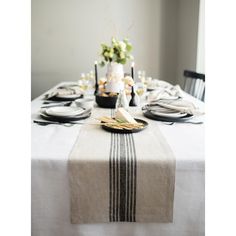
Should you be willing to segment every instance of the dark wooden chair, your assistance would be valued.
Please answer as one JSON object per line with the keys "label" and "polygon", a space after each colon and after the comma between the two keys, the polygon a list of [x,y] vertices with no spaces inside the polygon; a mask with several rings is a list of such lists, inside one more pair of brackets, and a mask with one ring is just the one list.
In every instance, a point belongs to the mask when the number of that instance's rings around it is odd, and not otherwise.
{"label": "dark wooden chair", "polygon": [[205,74],[201,74],[193,71],[186,70],[185,69],[183,74],[185,78],[184,88],[184,92],[185,91],[195,97],[203,101],[205,100]]}

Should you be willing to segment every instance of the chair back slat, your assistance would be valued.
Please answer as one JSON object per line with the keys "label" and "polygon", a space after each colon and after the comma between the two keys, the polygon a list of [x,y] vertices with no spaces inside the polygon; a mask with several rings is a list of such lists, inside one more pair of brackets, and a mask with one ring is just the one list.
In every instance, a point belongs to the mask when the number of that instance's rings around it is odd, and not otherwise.
{"label": "chair back slat", "polygon": [[190,89],[190,94],[194,96],[195,92],[196,82],[196,80],[191,80],[191,89],[190,87],[191,91]]}
{"label": "chair back slat", "polygon": [[185,69],[183,74],[185,78],[184,87],[184,91],[185,91],[195,97],[203,101],[204,101],[205,93],[205,74],[201,74],[193,71],[186,70]]}
{"label": "chair back slat", "polygon": [[199,93],[201,88],[201,81],[200,80],[196,80],[195,86],[195,90],[193,96],[194,96],[198,98],[199,97]]}

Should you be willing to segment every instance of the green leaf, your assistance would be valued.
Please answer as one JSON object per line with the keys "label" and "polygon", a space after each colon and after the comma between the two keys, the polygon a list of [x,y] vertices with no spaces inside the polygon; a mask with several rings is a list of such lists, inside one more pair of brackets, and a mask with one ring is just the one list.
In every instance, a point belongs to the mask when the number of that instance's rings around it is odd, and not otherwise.
{"label": "green leaf", "polygon": [[133,55],[128,56],[130,57],[130,60],[134,60],[134,59]]}
{"label": "green leaf", "polygon": [[129,39],[127,38],[126,38],[122,41],[125,42],[127,45],[129,43]]}
{"label": "green leaf", "polygon": [[129,42],[127,45],[126,43],[126,48],[129,53],[132,49],[132,46]]}
{"label": "green leaf", "polygon": [[116,62],[118,58],[117,54],[114,54],[113,56],[113,60]]}
{"label": "green leaf", "polygon": [[121,59],[120,62],[122,64],[126,64],[126,59],[124,58],[125,59]]}
{"label": "green leaf", "polygon": [[101,46],[103,50],[107,48],[108,46],[104,44],[101,44]]}
{"label": "green leaf", "polygon": [[103,61],[102,61],[98,64],[102,67],[106,66],[105,65],[105,62]]}

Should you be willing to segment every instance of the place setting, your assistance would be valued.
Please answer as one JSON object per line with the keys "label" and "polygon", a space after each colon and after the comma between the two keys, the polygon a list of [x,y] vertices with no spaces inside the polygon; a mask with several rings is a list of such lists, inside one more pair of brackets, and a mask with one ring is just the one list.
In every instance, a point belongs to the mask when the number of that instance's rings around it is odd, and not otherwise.
{"label": "place setting", "polygon": [[[179,98],[181,99],[176,99],[172,100],[168,99],[162,99],[155,101],[153,101],[147,104],[142,107],[143,115],[148,118],[153,120],[165,122],[165,124],[169,124],[171,125],[175,123],[175,122],[180,123],[201,124],[203,124],[203,121],[196,120],[196,118],[198,118],[203,115],[204,115],[204,112],[200,111],[192,102]],[[166,123],[166,122],[170,122],[171,123]]]}
{"label": "place setting", "polygon": [[64,102],[53,104],[45,105],[41,106],[41,107],[38,113],[38,117],[41,119],[34,119],[34,123],[44,126],[52,124],[56,124],[66,126],[71,126],[77,124],[81,124],[85,123],[81,120],[84,120],[90,117],[92,112],[94,101],[92,98],[80,98],[70,102]]}
{"label": "place setting", "polygon": [[45,102],[45,104],[50,103],[51,100],[53,102],[58,102],[73,101],[79,98],[82,98],[83,96],[83,92],[80,87],[77,83],[73,83],[71,84],[65,85],[57,87],[57,88],[50,92],[45,94],[43,99],[46,101],[49,101],[49,102]]}
{"label": "place setting", "polygon": [[42,108],[41,108],[39,112],[39,117],[42,119],[36,119],[35,118],[34,123],[41,125],[60,124],[64,125],[65,126],[71,126],[75,124],[83,124],[80,122],[79,123],[76,121],[80,121],[86,119],[90,117],[92,109],[86,109],[81,107],[59,106],[54,106],[56,107]]}
{"label": "place setting", "polygon": [[116,133],[124,133],[122,134],[129,133],[136,133],[141,131],[147,128],[148,124],[145,120],[136,118],[134,118],[123,108],[118,108],[113,117],[104,116],[97,119],[101,121],[101,127],[105,130],[109,132]]}

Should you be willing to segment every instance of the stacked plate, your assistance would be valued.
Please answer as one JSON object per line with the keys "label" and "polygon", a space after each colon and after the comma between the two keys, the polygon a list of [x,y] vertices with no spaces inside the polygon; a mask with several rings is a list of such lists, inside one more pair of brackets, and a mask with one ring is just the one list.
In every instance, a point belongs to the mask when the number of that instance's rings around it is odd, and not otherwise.
{"label": "stacked plate", "polygon": [[86,109],[78,107],[71,107],[57,106],[59,107],[54,107],[46,108],[41,110],[40,113],[41,118],[45,119],[46,120],[51,121],[64,122],[64,123],[73,121],[77,121],[79,120],[88,118],[91,114],[91,109]]}
{"label": "stacked plate", "polygon": [[45,99],[47,100],[58,101],[73,101],[76,99],[81,98],[83,97],[83,93],[78,85],[72,84],[71,85],[61,86],[57,88],[53,91],[45,95]]}
{"label": "stacked plate", "polygon": [[54,99],[54,100],[61,101],[61,100],[64,101],[73,101],[79,98],[81,98],[84,96],[81,94],[59,94],[55,96]]}
{"label": "stacked plate", "polygon": [[174,122],[183,121],[189,119],[193,117],[194,116],[185,112],[178,111],[173,109],[161,106],[157,104],[153,105],[147,105],[143,108],[144,114],[145,117],[155,120],[163,121]]}

